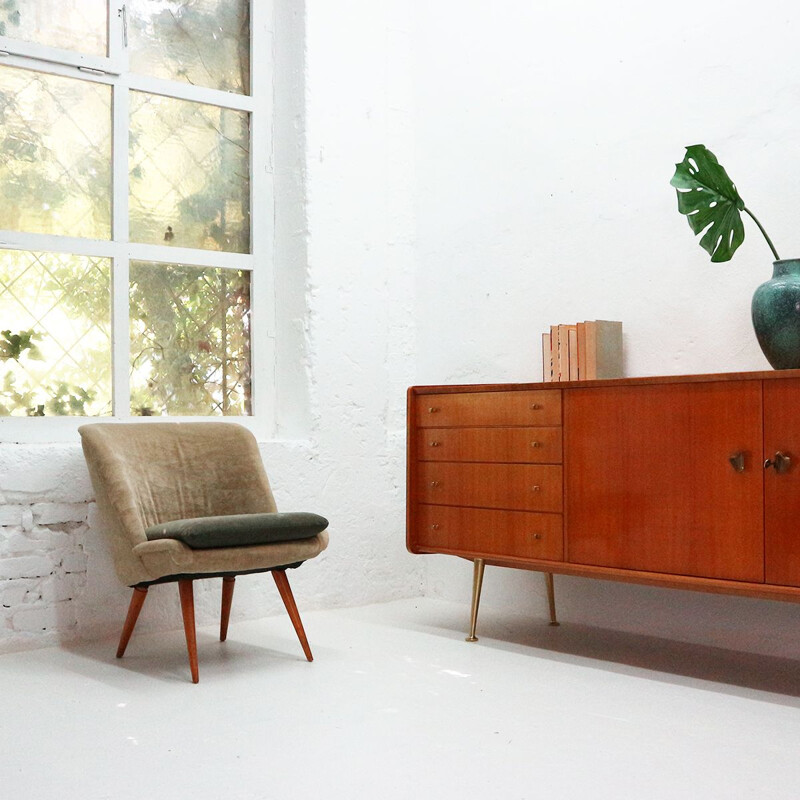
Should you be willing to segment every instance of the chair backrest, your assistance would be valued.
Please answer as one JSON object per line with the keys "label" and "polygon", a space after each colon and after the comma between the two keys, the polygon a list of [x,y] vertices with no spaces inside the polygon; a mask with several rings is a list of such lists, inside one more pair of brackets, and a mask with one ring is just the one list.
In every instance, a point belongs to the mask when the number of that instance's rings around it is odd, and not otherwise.
{"label": "chair backrest", "polygon": [[241,425],[220,422],[160,423],[97,423],[82,426],[79,430],[87,463],[100,510],[114,528],[110,533],[122,541],[115,541],[115,557],[121,556],[120,549],[130,548],[146,540],[145,529],[152,525],[173,520],[231,514],[273,512],[277,509],[254,435]]}

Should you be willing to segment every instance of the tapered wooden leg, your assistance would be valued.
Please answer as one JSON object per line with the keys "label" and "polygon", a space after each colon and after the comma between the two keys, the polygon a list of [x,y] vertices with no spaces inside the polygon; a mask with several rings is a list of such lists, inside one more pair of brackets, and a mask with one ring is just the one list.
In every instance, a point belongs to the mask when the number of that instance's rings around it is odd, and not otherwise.
{"label": "tapered wooden leg", "polygon": [[554,592],[554,584],[553,575],[550,573],[545,573],[549,607],[550,617],[550,626],[559,626],[556,616],[556,612]]}
{"label": "tapered wooden leg", "polygon": [[134,587],[129,607],[116,654],[117,659],[123,656],[129,641],[148,592],[148,588],[142,588]]}
{"label": "tapered wooden leg", "polygon": [[305,655],[309,662],[314,661],[291,590],[285,570],[273,570],[272,574],[277,587],[293,625],[300,642]]}
{"label": "tapered wooden leg", "polygon": [[478,640],[476,634],[478,611],[485,565],[484,559],[474,559],[473,582],[473,587],[470,622],[470,632],[465,641],[474,642]]}
{"label": "tapered wooden leg", "polygon": [[193,591],[193,580],[187,579],[178,581],[183,620],[192,679],[192,683],[199,683],[198,661],[195,622]]}
{"label": "tapered wooden leg", "polygon": [[220,633],[220,641],[225,641],[227,637],[228,626],[231,609],[235,583],[235,577],[223,577],[221,610]]}

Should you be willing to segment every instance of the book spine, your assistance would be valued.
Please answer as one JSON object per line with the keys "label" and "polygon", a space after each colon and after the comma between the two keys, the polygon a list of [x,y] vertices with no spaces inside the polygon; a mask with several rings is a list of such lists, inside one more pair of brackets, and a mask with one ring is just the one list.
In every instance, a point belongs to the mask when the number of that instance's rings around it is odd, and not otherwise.
{"label": "book spine", "polygon": [[610,379],[623,377],[622,321],[611,321],[599,320],[595,322],[596,328],[596,378],[601,379]]}
{"label": "book spine", "polygon": [[551,343],[551,335],[548,333],[542,333],[542,378],[544,382],[553,382],[553,357]]}
{"label": "book spine", "polygon": [[569,380],[574,381],[578,380],[578,349],[577,326],[568,326],[568,343],[569,365]]}
{"label": "book spine", "polygon": [[586,322],[580,322],[576,324],[577,334],[577,349],[578,371],[578,380],[586,380]]}
{"label": "book spine", "polygon": [[561,363],[560,359],[561,355],[561,349],[559,341],[559,326],[555,325],[550,327],[551,349],[553,370],[552,368],[553,381],[561,381]]}

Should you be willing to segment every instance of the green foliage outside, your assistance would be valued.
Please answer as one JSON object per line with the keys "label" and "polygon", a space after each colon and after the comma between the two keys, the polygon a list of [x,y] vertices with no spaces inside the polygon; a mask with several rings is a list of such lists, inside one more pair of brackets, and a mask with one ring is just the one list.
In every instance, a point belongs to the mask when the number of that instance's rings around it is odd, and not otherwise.
{"label": "green foliage outside", "polygon": [[[131,414],[250,414],[249,280],[241,271],[133,262],[130,270]],[[58,369],[38,383],[31,378],[51,336],[59,334],[33,322],[16,331],[3,322],[4,292],[22,294],[14,279],[26,280],[25,263],[33,254],[5,250],[0,253],[0,399],[0,415],[78,415],[110,413],[110,340],[83,354],[77,366],[62,358]],[[248,41],[241,44],[240,75],[224,77],[230,70],[230,49],[210,47],[201,34],[219,30],[222,16],[236,14],[236,19],[222,19],[222,24],[233,30],[249,29],[249,20],[234,3],[220,2],[218,14],[205,13],[187,1],[158,3],[160,10],[148,20],[148,35],[157,39],[166,59],[181,65],[187,48],[196,50],[207,73],[223,75],[221,88],[238,83],[247,91],[249,82]],[[50,179],[41,167],[46,141],[44,134],[17,122],[24,116],[14,113],[15,96],[0,92],[0,189],[10,208],[46,201],[54,209],[70,202],[61,181]],[[60,294],[59,304],[71,320],[98,335],[96,321],[110,319],[110,276],[95,268],[87,272],[80,258],[48,260],[46,274],[40,279],[41,291]],[[232,235],[226,223],[228,210],[211,175],[204,186],[181,200],[176,209],[177,226],[204,225],[206,238],[218,249],[249,251],[249,230],[232,234],[248,238],[231,248]],[[74,170],[110,185],[110,162],[88,149],[85,158],[75,164]],[[249,153],[249,131],[246,125],[233,125],[208,132]],[[0,0],[0,28],[8,34],[20,12],[12,0]],[[158,176],[139,169],[131,180],[158,180]],[[240,215],[247,219],[250,200],[243,200]],[[16,229],[25,229],[24,218]]]}

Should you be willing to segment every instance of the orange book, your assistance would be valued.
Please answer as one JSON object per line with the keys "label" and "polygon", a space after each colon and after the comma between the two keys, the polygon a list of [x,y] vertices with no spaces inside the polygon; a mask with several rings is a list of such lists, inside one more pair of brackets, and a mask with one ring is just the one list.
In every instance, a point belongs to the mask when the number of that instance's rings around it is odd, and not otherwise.
{"label": "orange book", "polygon": [[554,325],[550,327],[550,336],[552,359],[552,381],[561,381],[561,349],[559,345],[559,326]]}
{"label": "orange book", "polygon": [[551,335],[548,333],[542,333],[542,378],[544,382],[549,382],[553,381],[553,357],[551,343]]}
{"label": "orange book", "polygon": [[578,380],[579,365],[578,358],[578,348],[577,325],[572,325],[568,327],[568,341],[569,363],[569,381]]}
{"label": "orange book", "polygon": [[577,349],[578,371],[578,379],[583,381],[586,377],[586,322],[580,322],[576,324],[577,332]]}

